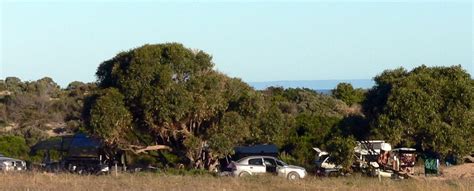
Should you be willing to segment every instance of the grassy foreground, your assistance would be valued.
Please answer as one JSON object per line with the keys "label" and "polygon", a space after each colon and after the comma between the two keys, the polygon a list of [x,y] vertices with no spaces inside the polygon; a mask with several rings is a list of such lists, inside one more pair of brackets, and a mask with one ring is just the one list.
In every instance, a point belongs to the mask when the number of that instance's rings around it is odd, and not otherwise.
{"label": "grassy foreground", "polygon": [[147,173],[135,174],[128,174],[93,176],[82,176],[70,174],[19,173],[0,173],[0,190],[177,190],[219,190],[223,191],[238,190],[428,190],[432,191],[439,190],[474,190],[474,179],[447,179],[427,178],[416,180],[398,180],[382,179],[381,183],[377,178],[371,178],[356,176],[337,178],[321,178],[310,176],[303,180],[292,182],[279,177],[265,176],[239,178],[227,177],[215,177],[207,175],[188,175],[182,176]]}

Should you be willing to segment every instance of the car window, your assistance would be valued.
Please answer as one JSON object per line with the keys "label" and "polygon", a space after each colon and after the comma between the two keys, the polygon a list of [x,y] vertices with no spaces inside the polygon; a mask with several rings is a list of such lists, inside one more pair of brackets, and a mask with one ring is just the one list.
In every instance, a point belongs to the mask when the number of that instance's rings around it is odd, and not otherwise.
{"label": "car window", "polygon": [[263,165],[262,159],[260,158],[255,158],[253,159],[249,159],[248,161],[249,165]]}
{"label": "car window", "polygon": [[282,161],[278,160],[276,160],[278,166],[289,166],[287,164]]}
{"label": "car window", "polygon": [[276,166],[276,163],[274,159],[270,158],[264,158],[264,162],[266,166]]}

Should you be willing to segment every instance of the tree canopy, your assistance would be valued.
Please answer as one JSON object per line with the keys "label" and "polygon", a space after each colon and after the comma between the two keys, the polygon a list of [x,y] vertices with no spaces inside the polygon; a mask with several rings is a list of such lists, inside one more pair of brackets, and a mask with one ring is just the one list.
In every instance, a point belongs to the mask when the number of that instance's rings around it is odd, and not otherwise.
{"label": "tree canopy", "polygon": [[[115,88],[114,95],[107,97],[99,97],[95,102],[90,113],[92,132],[103,136],[104,134],[94,129],[102,124],[104,129],[120,128],[114,124],[122,124],[131,128],[134,135],[133,141],[141,145],[161,144],[169,146],[183,163],[194,168],[214,168],[217,164],[218,156],[229,155],[233,147],[248,135],[251,123],[249,118],[258,115],[260,109],[258,105],[259,95],[246,84],[237,79],[230,78],[212,69],[211,56],[203,52],[189,49],[180,44],[174,43],[147,45],[122,53],[100,65],[97,72],[98,84],[101,89]],[[117,134],[112,139],[127,139],[132,137],[125,133]],[[108,112],[109,106],[117,110],[112,113]],[[131,119],[123,119],[130,113]],[[110,103],[116,102],[115,107]],[[107,122],[100,121],[107,118]],[[98,119],[96,124],[93,119]]]}
{"label": "tree canopy", "polygon": [[[332,95],[321,94],[312,89],[272,87],[257,91],[238,78],[231,78],[213,69],[214,64],[210,55],[202,51],[187,48],[177,42],[143,46],[123,52],[100,64],[96,72],[97,83],[72,82],[65,88],[61,88],[49,76],[35,81],[23,81],[13,76],[0,81],[0,143],[5,145],[0,150],[6,154],[25,158],[28,147],[43,139],[68,133],[87,132],[104,140],[111,150],[118,148],[133,152],[130,161],[155,165],[187,167],[212,170],[216,168],[219,159],[233,154],[235,146],[261,144],[276,144],[281,152],[281,157],[295,164],[312,167],[314,158],[313,146],[330,152],[333,160],[347,168],[352,164],[353,148],[356,140],[384,139],[395,146],[414,147],[421,152],[455,153],[460,156],[474,152],[474,82],[471,76],[459,66],[445,67],[431,67],[421,66],[409,71],[402,68],[384,71],[374,78],[376,85],[369,90],[357,89],[348,83],[341,83],[332,91]],[[7,147],[9,143],[15,144],[11,148]]]}
{"label": "tree canopy", "polygon": [[356,103],[359,104],[365,99],[364,90],[360,89],[354,89],[352,85],[349,83],[339,83],[336,88],[332,90],[332,94],[334,97],[343,101],[348,105],[351,106]]}
{"label": "tree canopy", "polygon": [[444,155],[450,152],[465,154],[473,151],[474,145],[474,82],[468,73],[459,66],[445,67],[431,67],[421,66],[409,72],[403,69],[387,70],[375,78],[376,86],[370,90],[364,108],[371,121],[371,125],[374,136],[387,139],[391,144],[415,147],[421,151],[433,151]]}

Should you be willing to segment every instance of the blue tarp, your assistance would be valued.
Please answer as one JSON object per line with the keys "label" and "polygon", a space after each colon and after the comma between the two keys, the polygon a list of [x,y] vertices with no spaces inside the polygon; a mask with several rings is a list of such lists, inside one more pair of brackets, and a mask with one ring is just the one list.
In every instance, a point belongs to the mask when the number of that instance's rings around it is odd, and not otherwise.
{"label": "blue tarp", "polygon": [[34,152],[40,150],[56,150],[66,152],[69,157],[93,157],[97,156],[98,150],[101,146],[101,142],[97,139],[87,136],[86,134],[78,133],[78,134],[59,137],[55,137],[44,141],[42,141],[33,146],[31,150]]}
{"label": "blue tarp", "polygon": [[278,155],[278,150],[277,146],[272,144],[267,144],[269,145],[258,145],[250,146],[242,147],[244,146],[234,148],[235,154],[232,158],[234,159],[232,160],[238,160],[244,157],[251,156],[259,155],[266,156],[270,156],[277,157]]}

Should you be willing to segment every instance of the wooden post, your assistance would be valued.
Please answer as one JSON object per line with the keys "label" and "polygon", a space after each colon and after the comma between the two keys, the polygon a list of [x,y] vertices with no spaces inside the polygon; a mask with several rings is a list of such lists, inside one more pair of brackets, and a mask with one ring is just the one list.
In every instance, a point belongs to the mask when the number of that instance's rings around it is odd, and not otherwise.
{"label": "wooden post", "polygon": [[118,176],[118,166],[116,161],[115,164],[115,176]]}

